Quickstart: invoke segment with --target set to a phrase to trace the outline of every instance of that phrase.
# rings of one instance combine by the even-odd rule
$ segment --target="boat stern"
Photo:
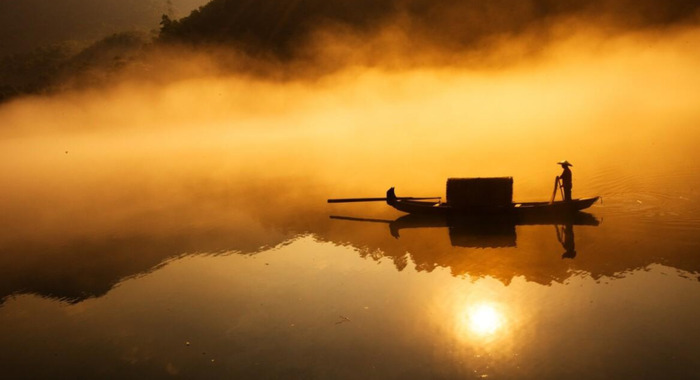
[[[396,204],[397,200],[397,198],[395,194],[395,189],[396,188],[392,187],[386,191],[386,201],[388,205],[393,206]]]

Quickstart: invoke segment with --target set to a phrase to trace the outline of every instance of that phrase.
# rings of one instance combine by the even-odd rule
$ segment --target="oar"
[[[350,198],[328,199],[327,202],[330,203],[339,203],[362,202],[385,201],[388,199],[385,197],[383,198]],[[435,199],[439,200],[442,197],[398,197],[395,199],[404,200],[424,200]]]

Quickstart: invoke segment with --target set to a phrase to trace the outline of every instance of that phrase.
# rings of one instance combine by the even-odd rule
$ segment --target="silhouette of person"
[[[565,251],[562,255],[562,259],[569,258],[573,259],[576,255],[575,246],[573,225],[572,223],[568,223],[560,228],[556,225],[555,227],[557,234],[557,238],[560,243],[564,247]]]
[[[557,177],[561,182],[561,185],[563,189],[564,193],[564,201],[572,201],[571,195],[572,185],[572,173],[569,167],[572,166],[568,161],[564,160],[557,163],[563,167],[563,171],[561,175]]]

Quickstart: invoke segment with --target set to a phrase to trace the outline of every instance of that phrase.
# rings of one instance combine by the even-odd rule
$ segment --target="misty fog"
[[[563,158],[583,163],[577,173],[586,179],[576,190],[593,190],[595,175],[615,176],[618,171],[645,171],[685,165],[696,156],[700,77],[698,73],[700,33],[692,27],[659,34],[655,32],[630,33],[610,38],[586,31],[548,45],[538,54],[505,64],[374,67],[365,63],[376,52],[372,40],[364,47],[336,42],[316,62],[337,58],[337,50],[351,50],[358,63],[327,75],[294,77],[287,65],[282,79],[231,73],[210,56],[180,52],[179,59],[160,72],[147,63],[126,69],[108,86],[14,100],[0,107],[3,184],[2,214],[13,227],[4,231],[5,239],[42,228],[63,228],[59,220],[71,214],[72,222],[88,229],[100,228],[96,220],[117,224],[147,210],[174,212],[172,207],[189,203],[194,197],[214,202],[238,195],[248,200],[243,207],[268,207],[243,194],[251,186],[290,194],[343,194],[377,195],[393,184],[409,194],[441,191],[445,177],[509,175],[516,177],[516,198],[542,198],[552,174],[551,161]],[[484,63],[508,54],[519,42],[499,44],[482,57]],[[113,212],[97,215],[83,210],[116,208]],[[206,224],[211,214],[187,216]],[[164,57],[154,54],[151,62],[163,62]],[[164,224],[178,221],[162,215]],[[299,65],[301,73],[310,68]]]

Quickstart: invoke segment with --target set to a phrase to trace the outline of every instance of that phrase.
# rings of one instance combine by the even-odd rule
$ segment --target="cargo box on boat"
[[[512,203],[513,185],[513,181],[512,177],[499,177],[495,178],[451,178],[447,180],[447,186],[446,193],[447,203],[456,209],[478,209],[502,207],[509,207]]]

